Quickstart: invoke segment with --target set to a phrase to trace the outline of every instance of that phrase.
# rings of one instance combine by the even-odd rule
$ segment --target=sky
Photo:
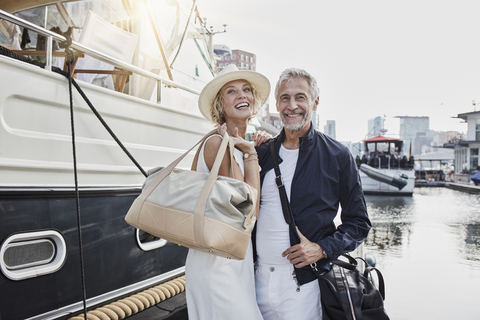
[[[213,0],[197,0],[196,4],[201,16],[207,18],[207,25],[218,31],[223,30],[223,24],[227,24],[227,32],[214,35],[214,43],[227,45],[231,49],[238,49],[254,53],[257,59],[257,71],[265,75],[274,87],[281,72],[287,68],[294,67],[305,69],[317,79],[320,91],[319,113],[321,130],[328,120],[336,120],[336,140],[357,142],[364,139],[368,131],[368,120],[380,116],[385,118],[386,135],[399,136],[399,119],[395,116],[429,116],[431,130],[466,132],[468,126],[455,116],[461,113],[480,111],[480,0],[474,0],[299,0],[243,0],[239,1]],[[270,96],[271,111],[275,111],[275,99],[272,92]],[[475,107],[474,99],[479,105]]]

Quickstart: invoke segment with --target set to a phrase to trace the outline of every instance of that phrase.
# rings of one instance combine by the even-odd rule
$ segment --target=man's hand
[[[282,253],[282,257],[287,257],[293,265],[297,268],[301,268],[316,262],[324,257],[323,253],[323,249],[316,243],[311,242],[299,231],[297,226],[297,229],[301,242],[298,244],[289,248]]]
[[[252,137],[252,138],[254,142],[254,146],[259,146],[272,138],[272,136],[271,134],[264,131],[257,131]]]

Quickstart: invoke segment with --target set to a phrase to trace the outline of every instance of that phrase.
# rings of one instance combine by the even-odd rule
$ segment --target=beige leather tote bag
[[[201,148],[206,138],[215,133],[216,129],[206,135],[193,147],[165,168],[152,169],[144,184],[142,191],[130,208],[125,218],[126,222],[135,227],[156,236],[186,247],[211,253],[220,256],[237,259],[244,259],[249,245],[251,233],[256,220],[255,212],[257,197],[257,191],[246,183],[233,178],[233,168],[231,172],[231,177],[217,176],[220,166],[229,144],[231,161],[233,161],[233,141],[226,132],[210,173],[197,172],[192,170],[175,169],[179,162],[197,145]],[[195,169],[198,156],[198,151],[191,168]]]

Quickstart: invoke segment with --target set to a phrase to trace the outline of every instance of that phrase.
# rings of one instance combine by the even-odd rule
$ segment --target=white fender
[[[398,176],[394,176],[383,172],[370,166],[365,164],[361,164],[360,166],[360,170],[365,173],[365,174],[371,178],[376,180],[390,185],[396,187],[400,190],[404,188],[407,184],[407,180],[403,178]]]

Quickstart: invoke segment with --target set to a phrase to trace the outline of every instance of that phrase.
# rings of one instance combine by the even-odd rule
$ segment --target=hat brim
[[[257,105],[254,112],[261,108],[268,98],[270,91],[270,81],[263,75],[255,71],[239,70],[237,71],[233,71],[219,76],[208,83],[203,89],[199,97],[198,103],[200,111],[205,118],[210,121],[213,122],[210,111],[213,106],[214,101],[217,94],[224,85],[231,81],[238,80],[245,80],[252,84],[258,97],[262,103],[258,106]]]

